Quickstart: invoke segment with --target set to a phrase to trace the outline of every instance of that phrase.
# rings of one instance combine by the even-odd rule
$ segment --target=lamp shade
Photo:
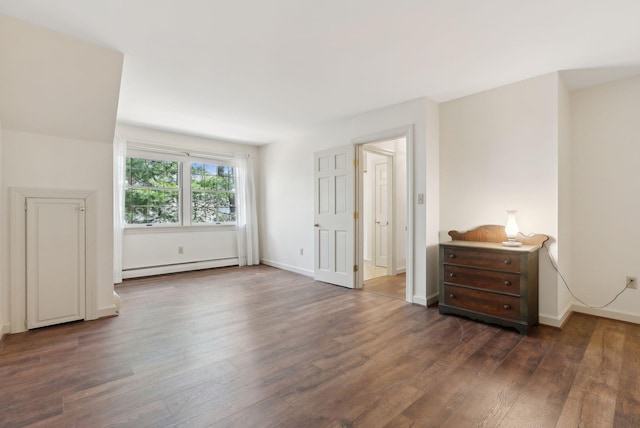
[[[509,240],[515,240],[519,232],[519,229],[516,220],[515,215],[517,212],[517,210],[507,210],[508,217],[507,222],[505,226],[505,231],[506,235]]]

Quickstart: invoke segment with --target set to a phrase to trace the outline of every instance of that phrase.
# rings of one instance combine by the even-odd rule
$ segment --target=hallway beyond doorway
[[[362,290],[374,293],[402,300],[405,301],[406,291],[406,273],[393,276],[383,276],[364,281]]]

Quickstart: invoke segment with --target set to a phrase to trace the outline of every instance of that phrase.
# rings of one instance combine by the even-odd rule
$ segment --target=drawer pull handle
[[[510,286],[512,284],[511,281],[507,280],[505,280],[504,283],[505,286]]]
[[[507,304],[505,304],[504,303],[503,308],[507,310],[511,309],[511,306]]]
[[[455,277],[455,273],[449,273],[450,278],[451,277]]]
[[[455,295],[452,293],[450,293],[449,296],[452,300],[453,299],[455,298]]]
[[[511,264],[511,260],[509,259],[505,259],[504,262],[504,264],[508,265]]]
[[[456,257],[455,254],[449,254],[448,257],[452,259]]]

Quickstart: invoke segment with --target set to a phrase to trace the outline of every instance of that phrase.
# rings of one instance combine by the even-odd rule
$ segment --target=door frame
[[[86,277],[85,288],[85,320],[97,319],[97,215],[95,190],[87,190],[46,189],[32,188],[19,188],[11,187],[10,192],[10,238],[9,273],[11,284],[10,312],[11,316],[11,333],[18,333],[27,331],[26,322],[27,307],[26,266],[26,217],[25,206],[28,198],[45,198],[84,199],[86,208],[85,215],[85,264],[85,273]]]
[[[356,171],[356,183],[355,190],[356,196],[357,212],[361,213],[363,209],[362,159],[363,147],[366,144],[396,139],[405,138],[406,150],[406,213],[407,217],[406,254],[406,291],[405,300],[409,303],[414,303],[414,232],[415,228],[414,221],[414,138],[414,125],[412,124],[353,139],[352,143],[357,146],[356,155],[357,164]],[[356,222],[356,252],[355,259],[358,265],[363,267],[364,259],[363,234],[363,222],[360,215]],[[356,288],[362,288],[364,269],[359,269],[356,273]]]

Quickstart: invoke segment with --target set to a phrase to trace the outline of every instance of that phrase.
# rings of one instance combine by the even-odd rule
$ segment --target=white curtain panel
[[[114,220],[114,241],[113,280],[115,284],[122,282],[122,261],[124,222],[124,205],[126,148],[126,139],[116,136],[113,147],[113,170]]]
[[[240,266],[259,264],[259,251],[255,186],[254,182],[252,160],[249,154],[239,153],[235,153],[236,190],[237,222],[238,253],[239,263]]]

